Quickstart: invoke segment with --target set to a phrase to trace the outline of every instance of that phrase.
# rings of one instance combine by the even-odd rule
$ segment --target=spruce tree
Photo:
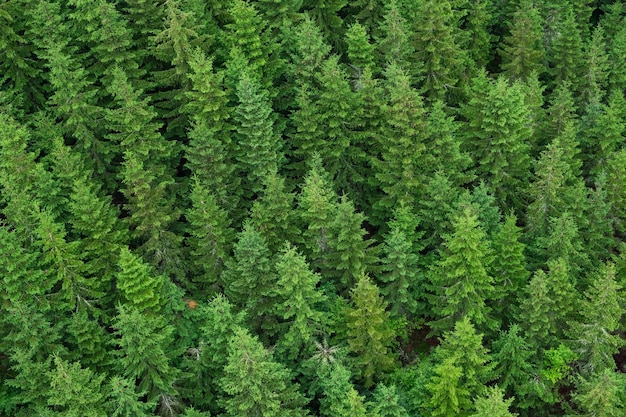
[[[239,102],[234,115],[234,121],[236,132],[235,138],[236,142],[236,158],[239,163],[239,169],[243,177],[242,186],[244,190],[244,196],[248,199],[260,192],[263,187],[263,179],[279,169],[281,161],[281,144],[274,126],[273,112],[266,93],[254,78],[245,73],[241,77],[237,86],[237,95]]]
[[[250,222],[246,222],[233,249],[233,256],[226,264],[227,269],[223,272],[223,281],[226,294],[235,305],[247,312],[249,323],[255,331],[259,331],[273,319],[273,307],[275,299],[276,277],[271,261],[271,256],[265,239]]]
[[[619,329],[622,315],[620,304],[621,286],[616,282],[615,265],[609,264],[602,266],[594,275],[591,285],[586,294],[586,298],[580,305],[582,318],[572,323],[568,333],[578,357],[578,364],[583,375],[598,374],[615,368],[615,362],[613,357],[625,343],[615,332]]]
[[[171,363],[166,349],[171,341],[173,327],[166,325],[162,316],[143,314],[133,306],[127,307],[120,305],[118,309],[118,314],[113,323],[116,338],[113,345],[118,348],[113,354],[117,358],[116,370],[121,377],[129,379],[135,383],[137,392],[145,392],[147,402],[157,401],[162,405],[174,403],[176,393],[175,382],[178,378],[179,372]]]
[[[431,416],[436,417],[455,417],[467,413],[471,405],[470,394],[467,388],[460,382],[462,377],[462,369],[456,365],[453,358],[448,358],[435,367],[433,376],[426,387],[430,395],[425,405]]]
[[[295,242],[300,232],[296,227],[296,220],[293,209],[294,204],[295,194],[289,191],[285,183],[285,179],[279,174],[275,172],[271,172],[264,178],[263,182],[264,188],[262,194],[253,204],[250,214],[251,222],[259,232],[263,234],[271,251],[275,252],[284,245],[285,241]]]
[[[311,271],[304,257],[294,247],[287,243],[279,255],[275,266],[278,278],[276,291],[279,301],[276,306],[276,311],[281,318],[286,321],[288,328],[283,334],[279,343],[279,350],[286,352],[286,356],[291,360],[295,360],[312,347],[312,340],[315,334],[323,329],[326,319],[320,309],[327,298],[317,289],[321,276]]]
[[[54,367],[47,373],[50,381],[51,394],[48,399],[47,403],[56,412],[65,416],[72,417],[103,417],[107,415],[104,410],[103,401],[102,385],[104,380],[104,375],[94,374],[91,370],[82,368],[79,362],[70,363],[55,355],[53,359]]]
[[[537,366],[533,362],[533,357],[538,355],[533,349],[531,345],[521,333],[522,331],[518,324],[512,324],[506,332],[501,332],[498,338],[493,344],[493,352],[494,374],[498,381],[498,386],[507,393],[516,395],[516,406],[523,408],[527,401],[527,397],[532,394],[532,382],[538,372]]]
[[[114,78],[109,90],[115,100],[115,108],[109,112],[106,119],[115,133],[110,134],[109,138],[118,143],[123,152],[124,160],[122,164],[121,177],[123,185],[122,191],[126,200],[124,207],[129,213],[128,220],[132,237],[140,248],[143,256],[161,272],[175,275],[182,279],[181,236],[177,235],[172,229],[180,214],[175,207],[170,188],[174,183],[172,168],[176,159],[174,144],[165,140],[159,131],[160,123],[155,120],[157,115],[139,90],[134,89],[121,69],[113,71]]]
[[[227,211],[220,207],[216,201],[214,190],[207,188],[197,177],[193,176],[191,187],[191,206],[185,215],[188,222],[189,236],[185,239],[190,251],[190,258],[194,268],[194,276],[190,279],[196,288],[205,293],[218,290],[221,283],[220,278],[225,263],[229,256],[232,243],[233,231],[230,226],[230,222]]]
[[[353,72],[355,78],[358,79],[366,68],[373,70],[374,62],[374,52],[375,46],[370,43],[369,35],[364,26],[357,22],[350,26],[346,32],[347,53]]]
[[[465,208],[452,219],[453,233],[447,237],[440,255],[441,259],[435,266],[430,275],[430,282],[433,293],[431,300],[431,308],[434,314],[434,319],[429,325],[437,332],[451,330],[460,318],[465,317],[470,319],[483,329],[489,329],[494,325],[493,320],[490,316],[490,308],[485,304],[494,297],[493,277],[489,276],[488,271],[493,259],[492,250],[486,238],[485,233],[479,224],[477,216],[470,208]]]
[[[452,359],[453,363],[460,368],[462,372],[460,382],[466,391],[473,397],[482,392],[485,384],[489,381],[492,376],[493,365],[487,348],[483,346],[483,335],[477,333],[473,325],[467,316],[454,323],[454,330],[446,333],[438,349],[435,354],[444,363],[448,360]]]
[[[411,42],[415,52],[415,59],[420,67],[420,75],[423,79],[423,88],[428,99],[444,99],[457,84],[466,64],[462,59],[462,50],[458,42],[451,2],[447,0],[441,1],[427,0],[419,3],[418,2],[415,19],[413,23],[413,34]]]
[[[550,65],[549,72],[553,79],[553,85],[557,86],[563,82],[570,81],[576,90],[583,81],[579,78],[582,70],[583,60],[583,45],[580,30],[577,26],[572,5],[566,1],[558,13],[555,29],[556,34],[547,52]]]
[[[380,58],[379,66],[383,68],[390,64],[394,64],[408,71],[420,64],[410,62],[414,51],[410,41],[409,23],[401,14],[398,2],[393,0],[386,4],[386,10],[384,15],[384,19],[381,23],[379,31],[381,35],[376,44]],[[413,85],[416,80],[412,79],[411,84]]]
[[[366,275],[362,275],[351,293],[352,306],[345,311],[348,330],[348,341],[350,351],[356,355],[356,361],[363,384],[367,387],[371,387],[376,379],[381,377],[384,373],[392,370],[394,366],[394,360],[391,355],[390,347],[394,339],[394,332],[389,323],[389,314],[386,310],[387,304],[380,295],[378,288]]]
[[[529,151],[530,151],[529,140],[532,135],[532,129],[528,125],[530,110],[525,100],[525,92],[522,84],[515,81],[511,86],[508,80],[502,77],[488,83],[486,91],[476,91],[482,84],[480,78],[485,75],[480,75],[473,83],[474,94],[467,105],[463,107],[462,114],[468,119],[464,136],[465,140],[464,147],[474,159],[477,174],[482,178],[495,190],[499,202],[510,207],[519,204],[519,199],[514,191],[527,181],[530,164]]]
[[[378,146],[381,150],[380,160],[371,161],[375,171],[374,175],[378,181],[384,195],[375,207],[382,212],[388,211],[400,203],[411,205],[419,198],[423,179],[420,173],[422,155],[425,151],[423,135],[425,131],[426,122],[421,97],[417,91],[411,88],[409,77],[399,68],[392,65],[386,69],[387,87],[390,100],[383,113],[385,120],[382,134],[379,138]]]
[[[376,247],[372,246],[374,242],[370,239],[364,238],[367,233],[363,226],[365,216],[361,213],[356,211],[353,203],[343,195],[336,205],[334,218],[328,226],[328,244],[329,250],[324,259],[324,264],[321,269],[324,276],[330,278],[334,278],[336,287],[341,293],[352,287],[357,280],[366,272],[370,272],[378,262]]]
[[[137,393],[135,389],[135,385],[133,381],[118,376],[114,376],[108,381],[108,386],[109,395],[106,404],[108,414],[112,417],[146,417],[150,416],[150,412],[155,408],[156,404],[143,402],[141,398],[147,393],[143,392]]]
[[[262,417],[285,416],[289,417],[307,415],[303,408],[306,402],[299,390],[298,384],[292,382],[289,370],[274,361],[271,355],[263,346],[256,337],[251,336],[246,330],[240,328],[235,331],[228,345],[227,363],[224,369],[224,376],[219,380],[219,384],[226,395],[223,399],[223,405],[226,411],[226,416],[238,417],[242,415],[255,414]]]
[[[506,37],[499,52],[502,59],[501,67],[507,77],[512,80],[520,79],[525,80],[534,72],[540,74],[545,71],[544,60],[545,50],[542,42],[543,38],[542,18],[536,6],[530,0],[523,0],[519,2],[518,8],[509,24],[510,35]]]
[[[383,252],[381,271],[379,278],[385,285],[380,289],[390,306],[390,313],[396,316],[413,315],[424,310],[422,305],[425,301],[425,295],[423,291],[423,277],[418,265],[419,261],[418,256],[414,251],[412,243],[410,239],[401,228],[398,221],[391,225],[391,229],[385,237]]]
[[[492,241],[495,256],[489,270],[494,279],[494,286],[495,290],[493,308],[496,314],[503,321],[511,321],[517,296],[521,290],[527,284],[530,274],[527,268],[524,252],[525,246],[521,241],[522,233],[521,228],[517,226],[517,217],[513,214],[509,214],[493,236]]]
[[[511,413],[509,409],[514,398],[504,399],[504,393],[498,386],[487,388],[486,395],[479,397],[474,400],[475,413],[471,414],[472,417],[516,417],[517,413]]]
[[[613,370],[606,369],[597,373],[587,380],[580,380],[577,388],[572,397],[573,402],[577,405],[579,410],[579,415],[603,417],[610,417],[623,415],[626,411],[624,405],[624,390],[626,383],[622,374],[614,372]]]
[[[308,258],[312,261],[312,266],[316,268],[323,265],[325,256],[329,250],[329,234],[328,227],[336,215],[336,205],[337,195],[331,187],[331,183],[327,173],[322,166],[322,160],[318,154],[314,154],[311,160],[308,174],[305,176],[301,191],[298,197],[298,209],[300,218],[304,226],[303,236]]]
[[[119,271],[117,275],[116,286],[120,293],[122,302],[127,306],[131,306],[141,312],[151,311],[158,312],[161,307],[161,292],[163,285],[163,277],[159,276],[154,276],[150,267],[128,249],[128,247],[122,247],[120,251],[119,260]]]
[[[373,395],[374,399],[373,403],[371,403],[371,412],[374,416],[383,417],[409,417],[408,412],[402,404],[398,391],[394,385],[386,385],[382,383],[377,385]]]

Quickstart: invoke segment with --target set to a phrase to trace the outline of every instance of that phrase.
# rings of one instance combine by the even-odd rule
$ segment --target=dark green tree
[[[420,69],[419,75],[423,78],[423,88],[427,97],[431,99],[444,99],[457,84],[466,66],[463,60],[463,52],[459,43],[458,32],[451,2],[447,0],[441,1],[427,0],[418,3],[415,18],[412,22],[413,35],[411,41],[415,53],[415,57]]]
[[[120,249],[119,262],[119,271],[117,275],[116,286],[120,293],[120,298],[124,305],[132,307],[142,312],[147,311],[159,311],[161,307],[161,294],[164,281],[163,277],[159,276],[154,276],[150,267],[128,249],[128,247],[124,247]]]
[[[180,371],[172,365],[166,349],[172,340],[173,327],[166,325],[162,317],[142,313],[134,307],[125,307],[121,305],[118,308],[118,314],[113,323],[116,338],[113,345],[117,347],[113,355],[117,358],[116,365],[117,375],[129,379],[134,382],[137,392],[145,392],[147,402],[157,401],[160,406],[173,406],[176,402],[176,390],[174,384],[178,378]]]
[[[237,96],[239,101],[233,118],[236,131],[235,139],[236,143],[236,159],[239,163],[239,169],[243,177],[242,184],[244,191],[244,197],[249,198],[260,192],[263,188],[263,179],[277,171],[281,162],[281,142],[275,129],[273,112],[266,93],[255,79],[244,72],[241,77],[237,86]]]
[[[476,165],[476,171],[495,191],[499,202],[511,206],[519,200],[515,191],[528,180],[530,164],[529,151],[530,151],[529,140],[532,136],[532,129],[529,125],[530,111],[525,99],[525,90],[521,83],[515,81],[512,85],[503,77],[488,82],[486,91],[476,91],[478,87],[482,88],[483,83],[480,79],[484,74],[478,76],[473,85],[474,94],[467,105],[463,107],[462,113],[468,121],[464,133],[464,148],[470,153]]]
[[[471,404],[469,390],[461,383],[462,373],[462,369],[455,364],[454,358],[448,358],[434,368],[434,374],[426,386],[430,396],[426,402],[425,407],[433,417],[454,417],[465,414],[469,411]]]
[[[373,240],[366,238],[367,231],[363,227],[365,216],[356,210],[353,203],[343,195],[336,205],[333,219],[328,226],[328,244],[329,250],[324,259],[324,263],[321,269],[323,276],[335,279],[336,288],[342,292],[352,288],[357,280],[366,272],[370,272],[378,262],[377,248],[373,246]]]
[[[296,228],[297,221],[294,210],[295,193],[290,192],[285,183],[285,179],[279,174],[275,172],[272,172],[263,179],[264,187],[262,194],[253,204],[250,214],[251,222],[258,231],[263,234],[272,253],[276,252],[280,248],[284,245],[285,241],[296,242],[300,231]]]
[[[216,291],[221,283],[220,278],[225,262],[229,256],[234,233],[230,226],[230,222],[227,211],[221,208],[216,201],[214,190],[205,187],[195,175],[192,180],[190,197],[192,205],[185,215],[188,222],[189,235],[185,240],[190,249],[191,261],[195,268],[191,282],[202,292]]]
[[[213,193],[219,206],[232,213],[238,205],[238,199],[240,195],[240,179],[235,173],[234,147],[231,122],[231,110],[228,106],[227,94],[224,88],[223,73],[216,71],[213,65],[213,61],[197,48],[190,55],[190,71],[187,75],[191,82],[191,89],[186,92],[187,102],[185,110],[192,120],[191,129],[188,134],[189,140],[188,146],[185,150],[186,167],[198,178],[199,182]]]
[[[615,264],[607,264],[602,266],[594,275],[590,288],[587,290],[585,299],[579,304],[581,319],[569,324],[571,328],[568,334],[578,358],[577,362],[583,375],[600,374],[607,370],[612,370],[616,367],[613,357],[624,344],[620,336],[614,333],[621,327],[622,310],[620,305],[621,287],[616,281]]]
[[[228,416],[237,416],[254,414],[262,417],[283,416],[303,416],[308,415],[302,407],[306,404],[306,400],[299,391],[299,385],[291,381],[291,376],[288,369],[274,361],[271,355],[263,346],[256,337],[251,336],[246,330],[240,328],[235,331],[228,344],[228,350],[227,363],[224,369],[224,375],[218,382],[226,395],[222,402]]]
[[[387,212],[400,203],[411,205],[420,195],[420,189],[424,181],[421,175],[421,161],[425,152],[424,139],[423,135],[426,129],[426,120],[422,103],[422,99],[418,92],[411,87],[409,77],[398,67],[392,65],[385,71],[387,88],[390,99],[389,104],[384,109],[383,114],[385,121],[383,127],[383,134],[379,137],[380,159],[372,161],[375,176],[384,194],[376,206],[379,211]]]
[[[291,360],[295,360],[312,348],[312,341],[316,333],[321,332],[326,321],[323,313],[319,310],[325,302],[326,297],[317,289],[321,276],[311,271],[304,257],[294,247],[287,243],[279,254],[275,267],[278,278],[276,291],[279,301],[276,306],[276,313],[286,322],[288,331],[284,332],[279,343],[279,351],[286,351],[286,356]]]
[[[389,322],[389,314],[386,310],[387,304],[380,295],[378,288],[366,275],[362,275],[351,293],[352,305],[345,312],[347,321],[349,350],[355,355],[355,359],[362,381],[366,387],[371,387],[374,381],[393,369],[395,361],[391,355],[390,347],[394,341],[394,332]]]
[[[452,330],[456,322],[463,317],[471,319],[482,329],[490,329],[494,324],[490,314],[490,309],[486,303],[493,298],[494,294],[493,278],[488,272],[493,259],[493,253],[484,231],[479,224],[477,216],[470,208],[465,208],[452,219],[453,233],[446,238],[440,255],[441,259],[434,267],[430,275],[430,283],[433,294],[431,298],[431,309],[434,314],[434,319],[429,325],[437,332]]]
[[[253,329],[259,331],[273,319],[273,314],[276,286],[276,277],[272,266],[270,253],[265,239],[250,222],[245,222],[243,230],[239,234],[233,250],[233,256],[226,264],[227,269],[223,273],[223,281],[226,294],[235,305],[247,312],[249,323]]]
[[[113,376],[108,383],[108,389],[109,393],[106,405],[109,415],[113,417],[146,417],[150,416],[151,411],[155,409],[156,403],[147,403],[140,400],[146,394],[145,392],[137,393],[134,382],[129,379],[125,379],[118,376]]]
[[[594,374],[590,380],[580,380],[576,391],[572,396],[573,401],[578,407],[578,411],[576,415],[583,416],[612,417],[623,415],[625,411],[624,404],[624,388],[626,384],[622,374],[614,372],[613,370],[606,369]]]
[[[517,226],[517,217],[513,214],[509,214],[493,236],[492,241],[495,256],[489,270],[494,279],[494,301],[492,305],[495,313],[503,322],[511,320],[519,292],[525,287],[530,276],[526,263],[524,252],[525,246],[521,241],[522,233],[521,228]]]
[[[520,79],[525,80],[534,72],[540,74],[545,71],[543,37],[542,18],[537,8],[533,2],[528,0],[521,0],[513,18],[509,23],[510,35],[505,38],[500,49],[499,53],[502,58],[501,68],[507,77],[512,80]]]

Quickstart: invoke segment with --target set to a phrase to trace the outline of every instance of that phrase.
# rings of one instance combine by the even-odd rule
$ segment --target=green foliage
[[[411,41],[415,54],[415,59],[420,67],[419,75],[423,78],[423,89],[431,99],[444,99],[451,89],[455,87],[466,65],[462,60],[462,50],[455,37],[455,21],[451,3],[447,0],[439,1],[428,0],[417,3],[416,17],[412,22],[413,34]]]
[[[444,365],[449,359],[462,371],[459,382],[471,397],[473,397],[481,393],[484,386],[491,378],[493,365],[487,348],[483,346],[483,335],[476,332],[474,326],[468,318],[464,318],[456,322],[453,331],[446,333],[442,342],[435,354]]]
[[[615,367],[615,363],[613,357],[624,344],[622,338],[614,333],[621,327],[619,324],[623,315],[620,303],[621,287],[616,281],[614,264],[602,265],[600,270],[595,273],[590,287],[586,293],[586,300],[579,304],[582,320],[572,323],[569,335],[578,358],[578,363],[583,374],[598,374]]]
[[[382,298],[376,285],[366,276],[362,274],[351,294],[352,306],[346,310],[348,333],[348,340],[350,351],[357,356],[355,360],[365,387],[373,386],[375,376],[381,375],[392,370],[395,364],[389,347],[393,342],[394,333],[389,321],[389,314],[386,310],[387,304]]]
[[[116,286],[119,290],[121,294],[121,299],[125,305],[132,306],[140,311],[159,311],[161,303],[161,291],[163,284],[163,278],[159,276],[154,276],[149,266],[145,264],[142,260],[132,253],[126,246],[120,249],[119,266],[120,271],[117,275]]]
[[[448,236],[441,252],[441,259],[429,275],[433,294],[431,304],[431,309],[436,318],[429,325],[438,332],[452,329],[457,321],[463,317],[469,318],[482,328],[492,328],[493,320],[490,316],[490,308],[486,305],[487,301],[492,299],[494,291],[493,278],[488,273],[493,258],[492,250],[480,225],[476,214],[469,208],[465,208],[453,218],[453,234]]]
[[[509,411],[513,398],[505,400],[503,391],[496,386],[487,388],[487,394],[474,400],[474,406],[477,410],[471,417],[515,417],[518,415]]]
[[[229,255],[233,232],[230,226],[230,222],[226,211],[217,204],[215,194],[200,181],[197,177],[193,177],[190,199],[192,204],[185,216],[189,223],[189,235],[186,240],[187,245],[191,248],[192,262],[195,267],[195,275],[191,280],[201,291],[216,291],[224,265]]]
[[[135,385],[130,379],[126,379],[116,376],[111,378],[108,383],[109,393],[109,398],[106,405],[110,416],[115,417],[146,417],[150,416],[150,412],[155,408],[156,403],[145,403],[139,399],[144,396],[146,392],[136,393],[135,389]]]
[[[82,369],[80,363],[69,363],[61,359],[57,356],[54,356],[54,368],[47,373],[50,380],[50,386],[52,395],[48,398],[48,405],[52,407],[55,411],[65,416],[72,417],[103,417],[107,415],[104,411],[102,404],[103,396],[101,388],[104,379],[104,375],[96,375],[88,369]]]
[[[396,221],[391,226],[390,232],[386,235],[383,250],[381,273],[378,279],[385,284],[381,290],[390,306],[390,311],[393,315],[401,317],[406,314],[414,315],[424,310],[422,305],[425,301],[425,295],[422,289],[424,278],[418,268],[419,257],[413,250],[413,245],[401,227],[400,222]]]
[[[430,394],[430,398],[426,405],[427,409],[430,411],[430,415],[434,417],[452,417],[466,414],[470,407],[470,394],[460,381],[462,377],[462,369],[454,364],[454,358],[448,358],[442,363],[436,366],[434,370],[435,373],[431,380],[426,387]]]
[[[383,134],[379,138],[380,143],[378,145],[381,150],[380,160],[373,160],[372,164],[375,170],[375,176],[384,194],[376,207],[382,212],[387,212],[398,204],[412,204],[420,195],[423,178],[420,173],[422,154],[425,150],[423,135],[425,131],[425,120],[421,97],[417,91],[411,88],[409,77],[398,67],[391,65],[386,70],[386,86],[390,97],[389,104],[382,110],[385,121],[383,125]]]
[[[274,128],[272,109],[265,93],[256,80],[244,73],[241,77],[237,86],[237,95],[239,103],[235,110],[234,119],[236,131],[236,158],[239,163],[240,172],[244,177],[242,183],[245,197],[250,198],[262,190],[263,179],[278,169],[280,160],[280,142]]]
[[[378,264],[377,251],[372,240],[365,237],[367,233],[363,226],[365,216],[361,213],[356,211],[353,203],[343,195],[336,205],[334,218],[328,226],[328,243],[329,251],[324,260],[324,264],[321,269],[323,274],[327,277],[336,279],[336,288],[342,292],[352,287],[357,280],[366,272],[371,272],[373,265]]]
[[[280,344],[280,350],[285,350],[289,359],[295,359],[304,352],[311,349],[313,336],[322,330],[325,320],[323,313],[318,310],[321,304],[325,302],[325,296],[317,290],[321,276],[311,271],[304,257],[294,247],[287,243],[279,255],[275,266],[278,278],[276,289],[277,295],[281,301],[276,306],[277,313],[288,325],[288,329],[284,334]]]
[[[271,251],[275,252],[283,245],[285,241],[296,241],[299,231],[296,227],[296,217],[293,209],[294,205],[295,194],[289,191],[285,183],[285,179],[275,172],[271,172],[263,179],[264,187],[262,195],[254,202],[250,214],[251,222],[259,232],[263,234]]]
[[[223,403],[227,416],[237,416],[253,414],[265,417],[278,416],[303,416],[308,415],[302,407],[306,402],[304,398],[298,391],[298,384],[291,382],[290,373],[285,367],[277,363],[272,359],[271,355],[256,338],[251,336],[248,332],[240,328],[235,331],[228,344],[228,360],[224,370],[224,376],[219,380],[219,384],[226,394]]]
[[[269,250],[265,239],[250,222],[245,222],[243,231],[239,235],[233,250],[234,254],[226,264],[227,269],[223,274],[223,280],[226,294],[234,304],[247,312],[250,324],[252,324],[254,329],[260,330],[264,322],[271,319],[276,286],[276,276],[271,262]]]
[[[522,234],[521,228],[517,226],[517,217],[513,214],[509,214],[499,226],[492,239],[493,253],[499,254],[493,260],[489,270],[494,279],[494,285],[495,291],[493,308],[497,315],[503,319],[511,320],[517,296],[519,292],[526,284],[530,276],[524,254],[525,245],[520,241]]]
[[[348,51],[347,50],[348,57],[357,77],[358,77],[363,70],[367,68],[372,69],[374,62],[374,53],[375,46],[370,43],[369,37],[365,27],[364,27],[358,22],[351,25],[346,32],[346,40]]]
[[[606,368],[604,371],[596,373],[590,380],[581,380],[577,389],[573,396],[573,400],[580,410],[576,415],[586,416],[609,417],[624,415],[624,388],[625,382],[622,375]]]
[[[495,191],[499,201],[510,206],[519,200],[510,190],[514,190],[527,181],[530,164],[528,139],[532,136],[532,130],[528,125],[530,111],[525,99],[524,85],[516,81],[511,85],[503,76],[483,86],[483,74],[479,74],[472,86],[475,92],[467,105],[461,111],[468,121],[465,131],[464,147],[469,152],[477,166],[476,171]]]
[[[544,60],[545,52],[543,44],[542,19],[538,9],[531,1],[524,0],[519,2],[518,8],[513,16],[513,20],[510,23],[510,35],[504,39],[502,48],[499,52],[502,57],[502,63],[501,67],[506,75],[512,80],[519,79],[525,80],[534,72],[541,74],[544,70]]]
[[[161,403],[171,395],[176,393],[174,385],[180,371],[173,367],[166,352],[167,347],[171,341],[173,328],[165,324],[163,317],[144,314],[133,307],[125,307],[121,305],[118,308],[118,314],[113,323],[116,338],[114,344],[118,349],[113,354],[117,358],[116,369],[122,377],[133,381],[138,392],[145,392],[148,403],[159,399]],[[117,401],[121,401],[120,397]]]

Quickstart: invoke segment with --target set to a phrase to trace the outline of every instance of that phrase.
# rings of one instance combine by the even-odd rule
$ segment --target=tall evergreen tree
[[[435,316],[430,324],[432,328],[438,332],[452,329],[455,323],[462,317],[466,317],[472,320],[481,328],[491,328],[494,324],[490,314],[490,309],[485,303],[493,298],[494,289],[493,284],[493,278],[487,273],[493,258],[492,250],[486,238],[485,233],[479,224],[477,216],[470,208],[465,208],[453,218],[453,233],[447,237],[441,255],[441,259],[433,269],[430,275],[430,282],[433,293],[431,304],[431,308]]]
[[[182,238],[173,231],[173,227],[180,214],[175,207],[173,199],[170,193],[174,180],[172,172],[176,159],[174,144],[165,140],[159,131],[160,123],[155,120],[157,115],[139,90],[134,89],[121,69],[117,69],[113,74],[114,78],[109,90],[115,100],[115,108],[109,112],[106,119],[114,132],[108,138],[117,142],[122,150],[124,159],[121,174],[123,185],[122,191],[126,199],[125,209],[129,212],[128,220],[131,230],[131,235],[140,248],[144,257],[161,272],[181,277],[183,270],[180,250]]]
[[[489,81],[485,91],[474,90],[482,87],[484,74],[480,74],[473,84],[473,91],[476,92],[462,111],[468,122],[465,129],[465,149],[469,151],[477,166],[476,171],[496,192],[499,202],[512,206],[516,201],[515,190],[527,180],[530,163],[529,153],[530,147],[528,142],[533,133],[528,124],[530,111],[526,102],[524,89],[522,83],[514,82],[511,86],[505,78],[501,77],[494,81]]]
[[[235,137],[237,145],[236,156],[243,179],[244,197],[250,198],[261,191],[263,187],[263,179],[278,169],[281,162],[281,145],[278,135],[275,130],[272,109],[265,92],[254,78],[245,73],[241,77],[237,86],[237,95],[239,102],[234,115],[235,128],[237,133]]]
[[[312,340],[315,333],[321,331],[325,321],[325,317],[319,309],[325,301],[325,296],[317,290],[321,275],[312,272],[303,256],[290,244],[286,244],[279,256],[275,266],[278,277],[276,292],[280,301],[276,306],[277,312],[283,320],[287,320],[288,329],[282,336],[279,349],[287,352],[287,357],[293,361],[312,348]]]
[[[504,399],[504,394],[498,386],[487,388],[486,395],[479,397],[474,400],[474,406],[477,411],[470,416],[474,417],[516,417],[518,414],[508,411],[514,398]]]
[[[545,71],[545,67],[544,60],[545,52],[543,44],[542,18],[536,6],[530,0],[521,0],[518,7],[509,24],[510,35],[506,37],[499,52],[502,57],[502,61],[501,68],[510,80],[514,80],[518,79],[525,80],[534,72],[539,74]]]
[[[223,403],[227,416],[237,416],[253,414],[264,417],[281,416],[304,416],[308,414],[302,409],[306,402],[305,398],[300,393],[298,384],[292,383],[289,370],[274,361],[271,355],[256,338],[252,336],[245,330],[240,328],[236,330],[228,345],[228,360],[224,370],[224,375],[219,381],[220,386],[226,394]]]
[[[103,405],[103,399],[102,384],[104,380],[104,375],[95,375],[91,370],[82,368],[78,362],[69,363],[56,355],[54,358],[54,368],[47,373],[50,379],[51,394],[47,401],[49,406],[57,413],[70,417],[103,417],[106,415]]]
[[[158,312],[161,307],[161,293],[164,282],[162,277],[158,276],[154,276],[148,265],[130,251],[126,246],[120,249],[119,262],[119,271],[116,282],[116,287],[120,292],[122,302],[127,306],[131,306],[141,312],[150,311]]]
[[[365,216],[361,213],[356,211],[353,203],[343,195],[336,205],[334,218],[328,226],[328,240],[329,252],[325,255],[322,273],[325,277],[336,279],[336,288],[342,292],[353,287],[354,283],[366,272],[370,272],[378,262],[376,247],[372,246],[374,242],[370,239],[365,238],[367,233],[363,226]]]
[[[571,324],[571,328],[568,333],[578,356],[578,363],[584,375],[599,374],[606,370],[613,370],[615,366],[613,355],[624,345],[624,341],[615,333],[619,328],[622,315],[620,300],[621,288],[616,281],[614,264],[603,265],[595,275],[590,287],[586,294],[586,298],[580,305],[582,319]]]
[[[220,278],[225,263],[229,256],[234,232],[230,227],[230,221],[226,211],[219,206],[212,189],[207,188],[195,175],[192,180],[190,200],[192,205],[185,215],[188,222],[189,235],[185,240],[191,250],[190,254],[191,262],[195,267],[193,271],[195,276],[191,278],[192,283],[201,291],[216,291],[221,283]]]
[[[384,373],[393,369],[394,363],[390,350],[390,346],[393,342],[394,332],[389,323],[389,314],[386,310],[387,304],[380,295],[377,287],[366,275],[362,275],[351,294],[353,306],[346,310],[348,333],[348,340],[350,351],[356,355],[355,359],[362,379],[365,386],[369,387],[373,385],[375,378],[380,378]]]
[[[246,222],[242,231],[238,236],[238,240],[233,249],[234,254],[226,264],[227,269],[223,272],[223,278],[226,294],[235,305],[247,312],[249,321],[253,329],[260,331],[264,324],[267,325],[268,321],[273,319],[273,305],[275,300],[276,278],[271,262],[270,255],[266,240],[254,227],[250,222]]]
[[[390,101],[383,114],[386,121],[383,128],[383,133],[380,137],[378,146],[381,150],[380,160],[372,161],[376,177],[384,194],[376,207],[381,211],[388,211],[400,203],[411,205],[419,196],[423,179],[420,174],[420,162],[425,149],[423,136],[426,123],[421,97],[418,92],[411,88],[409,77],[399,68],[392,65],[386,71],[388,93],[390,97]]]
[[[522,235],[521,229],[516,225],[517,219],[514,214],[509,214],[494,235],[492,240],[495,256],[489,270],[494,279],[494,286],[495,290],[493,308],[497,316],[503,321],[512,320],[514,308],[519,291],[526,285],[530,275],[527,269],[524,252],[525,246],[520,240]]]
[[[161,316],[144,314],[132,306],[126,307],[120,305],[113,325],[116,337],[114,345],[118,348],[113,355],[118,359],[116,363],[116,369],[123,378],[127,378],[135,383],[137,391],[146,393],[147,402],[158,401],[160,405],[174,404],[176,392],[174,384],[178,377],[179,372],[171,363],[167,353],[167,348],[171,340],[173,327],[167,325]]]
[[[419,75],[423,77],[423,88],[428,98],[433,99],[444,99],[457,84],[466,65],[462,60],[462,51],[457,38],[458,34],[455,28],[456,22],[451,2],[447,0],[441,1],[427,0],[417,4],[416,16],[413,22],[413,35],[411,40],[415,53],[415,57],[421,70]]]

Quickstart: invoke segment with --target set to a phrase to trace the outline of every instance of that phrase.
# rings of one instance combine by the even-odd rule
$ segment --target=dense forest
[[[626,416],[626,72],[626,4],[618,0],[2,0],[0,8],[0,416],[371,417]]]

